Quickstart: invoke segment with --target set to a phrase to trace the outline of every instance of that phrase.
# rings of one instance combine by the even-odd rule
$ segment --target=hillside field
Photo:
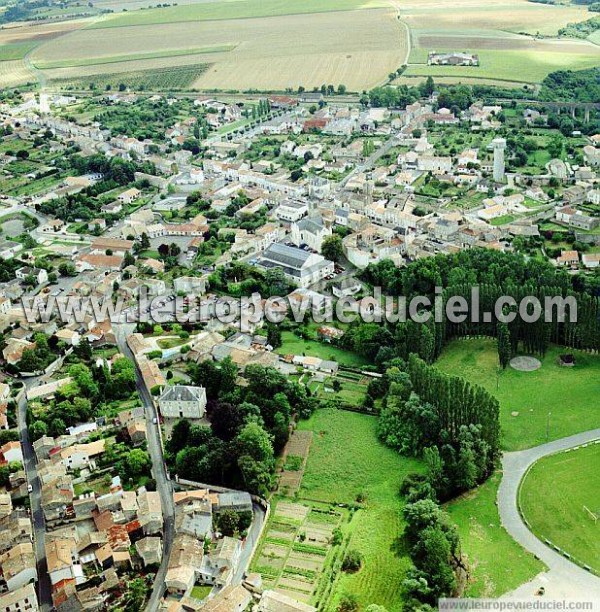
[[[12,86],[35,77],[59,88],[78,87],[93,77],[107,83],[118,79],[135,89],[141,82],[135,75],[156,70],[161,76],[151,80],[159,89],[164,69],[201,64],[208,65],[183,87],[201,90],[282,90],[344,84],[349,91],[360,92],[386,82],[389,74],[408,62],[408,69],[396,83],[417,83],[430,74],[446,82],[521,84],[538,83],[552,70],[586,68],[600,63],[600,48],[594,40],[553,39],[560,27],[589,18],[585,6],[557,6],[518,0],[460,0],[450,6],[440,0],[242,0],[223,2],[213,0],[185,0],[171,7],[154,8],[148,0],[101,0],[97,8],[115,12],[69,21],[20,24],[0,30],[0,86]],[[429,50],[468,51],[481,55],[480,67],[428,67],[426,61]]]

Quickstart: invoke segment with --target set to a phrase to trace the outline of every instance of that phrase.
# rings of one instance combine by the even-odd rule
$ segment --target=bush
[[[355,550],[349,550],[346,554],[342,563],[342,569],[344,572],[353,573],[359,571],[362,565],[363,559],[362,555],[359,551]]]

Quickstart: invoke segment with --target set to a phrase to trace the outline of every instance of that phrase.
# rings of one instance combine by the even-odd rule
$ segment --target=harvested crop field
[[[491,0],[487,2],[480,0],[458,0],[450,6],[443,0],[421,0],[401,5],[401,17],[411,29],[453,30],[462,31],[466,34],[474,30],[490,30],[549,35],[556,35],[559,28],[571,22],[582,21],[590,17],[586,6],[562,6],[528,2],[528,0]]]
[[[8,87],[26,84],[29,82],[35,82],[35,77],[31,71],[25,66],[22,60],[11,60],[9,61],[0,61],[0,87]]]
[[[278,89],[319,86],[323,83],[344,84],[349,90],[360,90],[374,86],[383,81],[388,73],[397,69],[405,60],[407,48],[406,31],[391,8],[363,11],[346,11],[271,17],[267,19],[244,19],[208,22],[172,23],[101,29],[88,29],[72,33],[42,45],[31,54],[32,63],[38,67],[57,66],[47,72],[49,79],[62,79],[107,72],[102,63],[111,62],[111,72],[126,72],[201,62],[213,65],[194,80],[190,87],[201,89]],[[192,52],[200,46],[204,50],[201,54],[187,55]],[[78,64],[70,68],[59,67]]]

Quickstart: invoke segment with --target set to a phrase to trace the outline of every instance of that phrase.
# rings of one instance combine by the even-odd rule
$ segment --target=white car
[[[28,491],[30,494],[33,490],[33,488],[31,484],[28,484]]]

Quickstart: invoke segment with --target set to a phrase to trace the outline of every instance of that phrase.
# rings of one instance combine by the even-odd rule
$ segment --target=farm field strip
[[[490,50],[472,49],[471,52],[479,54],[480,66],[429,66],[425,64],[410,64],[403,76],[407,77],[420,76],[445,77],[458,79],[463,77],[475,79],[482,78],[491,79],[499,81],[515,81],[525,83],[537,83],[542,81],[548,73],[558,70],[591,68],[597,66],[600,61],[600,49],[596,49],[590,45],[585,45],[589,47],[589,52],[575,53],[566,53],[559,51],[512,50]]]
[[[41,60],[34,63],[35,67],[41,69],[63,68],[96,65],[102,65],[120,63],[128,61],[150,60],[154,59],[187,56],[192,56],[211,53],[221,53],[230,51],[235,48],[236,44],[225,44],[205,47],[170,49],[154,52],[124,54],[120,55],[102,56],[92,57],[80,59],[69,59],[53,61],[47,61]]]
[[[119,27],[183,22],[244,19],[317,13],[337,11],[351,11],[386,7],[390,5],[384,0],[328,0],[324,2],[317,0],[297,0],[292,3],[287,0],[236,0],[224,2],[204,2],[171,7],[129,12],[125,14],[111,15],[91,25],[92,29],[121,28]]]

